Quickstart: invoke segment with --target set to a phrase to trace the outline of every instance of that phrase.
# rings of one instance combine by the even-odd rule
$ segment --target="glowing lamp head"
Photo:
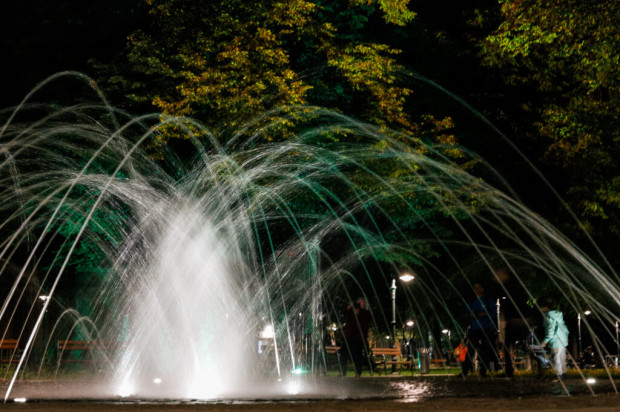
[[[399,277],[401,281],[405,282],[409,282],[413,280],[414,278],[414,276],[408,273],[404,273],[406,274],[403,274]]]

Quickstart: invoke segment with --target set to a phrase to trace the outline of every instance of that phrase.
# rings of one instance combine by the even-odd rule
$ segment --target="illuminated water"
[[[0,255],[3,298],[0,314],[1,337],[19,340],[23,353],[6,372],[6,399],[20,381],[36,378],[66,377],[76,368],[108,396],[180,399],[278,398],[298,392],[305,396],[346,397],[337,385],[314,382],[324,369],[323,336],[327,323],[336,322],[341,305],[363,294],[371,304],[377,333],[390,334],[392,314],[387,304],[392,276],[406,270],[416,272],[415,291],[399,286],[400,311],[417,317],[413,332],[425,339],[437,322],[460,337],[467,325],[453,312],[471,297],[472,273],[491,275],[500,266],[520,277],[533,275],[551,279],[576,314],[591,309],[592,315],[581,320],[583,337],[603,355],[614,354],[614,347],[604,343],[616,337],[620,302],[617,273],[586,256],[563,234],[507,194],[464,170],[442,147],[384,133],[371,126],[322,109],[302,107],[266,114],[223,145],[193,120],[153,116],[130,117],[110,107],[104,104],[42,108],[25,105],[6,113],[0,139],[0,209],[2,213]],[[58,339],[96,340],[102,344],[91,365],[56,364]],[[188,137],[180,152],[159,152],[157,161],[148,150],[163,128],[174,125]],[[287,115],[305,119],[307,125],[297,134],[276,143],[278,117]],[[85,94],[96,95],[89,80],[74,74],[62,74],[49,81],[83,82]],[[67,397],[61,390],[49,396]]]

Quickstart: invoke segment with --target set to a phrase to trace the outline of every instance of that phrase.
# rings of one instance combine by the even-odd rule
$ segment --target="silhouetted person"
[[[583,368],[595,368],[597,363],[595,358],[595,354],[593,349],[592,346],[587,346],[581,355],[580,361],[582,369]]]
[[[532,332],[533,322],[531,315],[531,308],[527,305],[528,295],[525,289],[513,275],[502,269],[495,271],[496,278],[502,287],[500,293],[505,299],[501,299],[501,308],[505,323],[503,335],[504,336],[503,347],[505,366],[505,373],[507,377],[513,377],[514,373],[514,366],[511,354],[515,346],[516,342],[524,343]]]
[[[343,329],[343,333],[345,342],[341,350],[342,370],[343,377],[347,374],[347,362],[350,358],[354,365],[355,373],[357,377],[361,376],[362,370],[364,364],[369,365],[369,354],[367,341],[368,333],[372,319],[370,312],[366,308],[366,304],[364,298],[359,298],[354,304],[350,304],[344,310],[345,324]]]
[[[461,376],[467,376],[470,371],[474,369],[474,364],[473,359],[476,352],[478,353],[480,377],[486,377],[490,363],[495,361],[495,342],[497,334],[497,313],[494,300],[485,296],[483,284],[477,281],[473,286],[476,297],[468,306],[469,315],[471,319],[467,335],[468,348],[465,360],[462,364],[462,369]]]

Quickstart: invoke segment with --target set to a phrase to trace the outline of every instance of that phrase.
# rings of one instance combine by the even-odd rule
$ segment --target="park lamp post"
[[[582,354],[582,342],[581,323],[581,315],[579,312],[577,317],[578,325],[578,334],[579,352],[580,357]],[[588,315],[592,312],[588,310],[586,310],[585,312],[584,310],[584,315]]]
[[[615,323],[616,344],[616,354],[617,358],[616,363],[617,365],[620,364],[620,344],[619,335],[620,325],[620,321],[617,320]]]
[[[414,338],[413,337],[413,327],[415,323],[413,320],[409,320],[406,322],[406,326],[410,329],[410,339]],[[405,338],[404,334],[403,337],[404,338]]]
[[[414,324],[415,324],[413,320],[409,319],[403,325],[403,336],[405,348],[408,356],[412,356],[412,348],[411,341],[413,338],[413,328]],[[410,339],[408,340],[407,341],[406,334],[406,329],[409,329],[410,333]]]
[[[448,328],[442,330],[442,334],[443,334],[447,335],[448,343],[448,349],[450,349],[451,341],[451,333],[450,329],[446,329]]]
[[[46,317],[47,309],[51,296],[47,295],[39,295],[38,298],[42,303],[42,311],[44,311],[43,316],[41,320],[41,326],[42,330],[41,331],[44,338],[45,339],[47,339],[47,315]],[[40,351],[43,360],[45,356],[44,349],[41,348]]]
[[[392,292],[392,325],[393,339],[392,346],[396,348],[396,287],[396,279],[392,277],[392,284],[391,288]],[[414,276],[408,273],[404,273],[399,276],[399,278],[402,282],[407,283],[411,282],[414,278]]]
[[[620,322],[619,320],[616,320],[615,324],[616,344],[616,365],[620,365],[620,342],[619,338]]]

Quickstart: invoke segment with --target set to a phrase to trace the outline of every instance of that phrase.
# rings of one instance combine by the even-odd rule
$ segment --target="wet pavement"
[[[193,404],[189,403],[134,403],[70,402],[62,401],[19,404],[6,404],[1,407],[6,410],[28,412],[73,412],[77,411],[104,412],[129,411],[134,412],[161,412],[166,411],[183,412],[187,411],[218,412],[256,412],[261,411],[284,412],[315,412],[372,411],[376,412],[411,411],[440,411],[444,412],[481,411],[509,411],[514,412],[537,411],[607,412],[618,411],[620,406],[620,396],[607,394],[598,396],[582,395],[567,397],[558,397],[498,398],[444,398],[418,402],[405,403],[391,400],[321,400],[301,402],[273,402]]]
[[[483,379],[473,376],[464,379],[452,376],[398,376],[352,378],[306,378],[287,382],[277,381],[264,382],[253,390],[209,400],[191,399],[180,399],[162,396],[165,392],[161,392],[156,396],[120,397],[105,391],[103,386],[93,382],[79,381],[17,381],[7,400],[10,404],[17,400],[26,399],[28,404],[59,403],[73,404],[84,403],[92,405],[103,404],[122,406],[137,405],[227,405],[296,404],[301,405],[311,402],[345,401],[362,403],[386,401],[396,402],[400,404],[415,403],[431,404],[439,400],[455,399],[463,402],[480,398],[510,400],[546,397],[552,399],[573,397],[596,398],[604,395],[618,398],[618,410],[620,410],[620,397],[617,393],[618,382],[607,379],[599,379],[592,383],[587,383],[582,379],[568,379],[563,382],[558,382],[549,377],[545,379],[525,378],[506,379],[493,377]],[[9,382],[0,382],[3,398]]]

